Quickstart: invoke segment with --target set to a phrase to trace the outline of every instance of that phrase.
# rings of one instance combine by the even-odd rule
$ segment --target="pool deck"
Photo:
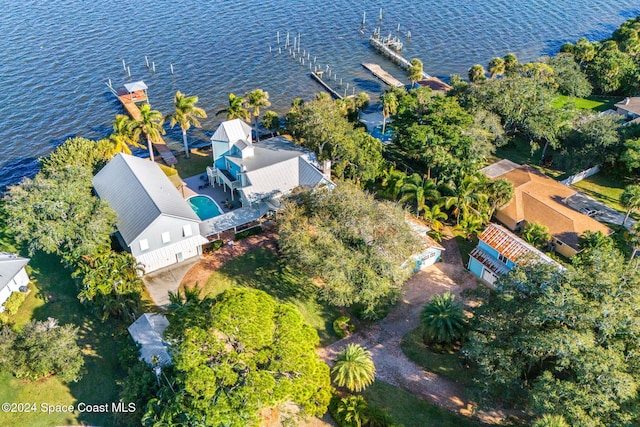
[[[212,198],[218,205],[221,210],[221,213],[225,213],[230,211],[230,209],[225,208],[223,201],[231,200],[231,196],[228,191],[224,192],[225,186],[210,186],[202,187],[208,182],[201,180],[200,176],[205,175],[205,171],[201,174],[183,179],[186,185],[181,192],[186,200],[187,199],[196,195],[206,195]],[[237,197],[235,197],[233,208],[232,210],[240,207],[240,203]]]

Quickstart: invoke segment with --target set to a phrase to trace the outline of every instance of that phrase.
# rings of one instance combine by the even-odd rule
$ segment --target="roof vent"
[[[624,101],[624,105],[628,105],[630,101],[630,98],[628,97],[626,97]]]

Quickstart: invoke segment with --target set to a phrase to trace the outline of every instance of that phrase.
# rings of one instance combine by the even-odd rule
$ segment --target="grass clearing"
[[[101,404],[117,402],[119,391],[117,382],[125,377],[125,373],[120,366],[117,358],[125,332],[122,327],[114,322],[101,322],[82,305],[76,297],[76,289],[68,273],[55,257],[39,254],[33,257],[30,264],[33,269],[30,276],[36,278],[35,283],[30,285],[31,291],[17,314],[12,318],[16,328],[21,328],[32,319],[41,320],[51,317],[58,319],[60,324],[73,324],[79,328],[79,343],[83,350],[85,358],[85,373],[82,379],[76,383],[64,384],[54,377],[47,378],[34,382],[18,380],[9,373],[0,371],[0,396],[7,402],[23,403],[32,402],[37,404],[37,412],[11,413],[0,412],[0,425],[18,425],[41,426],[82,424],[108,426],[114,424],[110,414],[80,413],[62,413],[44,414],[40,412],[40,404],[45,403],[55,405],[76,405],[80,402]]]
[[[332,323],[340,314],[337,309],[326,304],[319,302],[317,296],[317,287],[307,278],[284,265],[274,252],[266,248],[259,248],[248,252],[229,261],[212,273],[203,289],[203,295],[215,296],[233,287],[249,287],[262,290],[282,301],[291,302],[298,308],[306,322],[317,330],[323,346],[333,342],[338,338],[333,330]]]
[[[567,176],[566,172],[558,169],[550,168],[539,166],[541,153],[541,150],[536,150],[532,152],[529,142],[523,138],[519,137],[514,139],[506,145],[497,148],[495,154],[488,159],[489,163],[494,163],[503,159],[508,159],[519,164],[527,164],[539,170],[543,173],[555,179],[562,179]],[[560,164],[560,160],[550,148],[547,152],[553,156],[555,164]]]
[[[402,389],[381,381],[376,381],[362,393],[366,400],[374,405],[385,409],[389,412],[396,423],[408,427],[470,427],[479,425],[471,420],[455,414],[438,406],[420,399],[414,395]]]
[[[197,149],[193,149],[189,159],[183,156],[179,158],[175,168],[182,179],[205,173],[207,166],[211,166],[213,161],[210,153]]]
[[[463,262],[464,265],[467,266],[469,262],[469,255],[472,250],[477,246],[478,242],[478,238],[476,237],[472,238],[471,240],[467,240],[467,239],[461,236],[455,236],[455,239],[458,245]]]
[[[598,173],[582,180],[572,185],[571,187],[586,194],[595,199],[620,212],[625,213],[626,209],[620,204],[620,198],[626,185],[623,181],[608,176],[602,173]],[[631,214],[635,219],[639,219],[640,217]]]
[[[464,360],[456,353],[436,353],[430,350],[423,342],[421,329],[418,327],[405,335],[401,342],[401,349],[406,356],[415,363],[430,371],[451,379],[463,385],[467,388],[471,388],[475,386],[473,380],[475,373],[471,368],[465,368],[463,365]]]
[[[553,103],[554,108],[561,108],[570,103],[574,105],[578,109],[590,109],[599,112],[614,108],[614,104],[619,98],[592,96],[585,98],[562,96],[558,96]]]

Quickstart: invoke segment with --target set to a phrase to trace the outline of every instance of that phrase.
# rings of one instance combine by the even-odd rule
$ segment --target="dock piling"
[[[174,68],[172,63],[170,63],[170,68],[172,76],[174,73]]]
[[[280,45],[280,33],[278,29],[277,34],[277,44]]]
[[[148,58],[145,54],[145,60],[147,69],[149,69],[149,63]]]
[[[127,69],[126,64],[124,59],[122,59],[123,69],[126,73]]]
[[[131,67],[127,66],[127,73],[129,77],[131,77],[131,73],[130,68]]]
[[[156,71],[155,62],[152,61],[152,70],[154,74]]]
[[[366,23],[366,11],[364,11],[363,14],[362,24],[360,24],[364,27]]]

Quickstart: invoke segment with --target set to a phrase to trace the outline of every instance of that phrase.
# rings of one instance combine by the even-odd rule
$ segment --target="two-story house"
[[[94,189],[100,198],[107,201],[117,215],[117,236],[121,243],[143,266],[146,273],[202,255],[202,245],[209,241],[200,234],[200,219],[156,163],[119,152],[102,170],[97,173],[93,180]]]
[[[251,139],[251,127],[239,119],[222,122],[211,138],[213,159],[213,165],[206,170],[211,182],[223,186],[230,191],[232,201],[237,194],[244,207],[279,198],[289,193],[296,187],[312,188],[322,185],[333,185],[330,180],[330,162],[325,162],[321,171],[314,165],[315,161],[314,155],[300,146],[282,137],[276,137],[253,143]]]

